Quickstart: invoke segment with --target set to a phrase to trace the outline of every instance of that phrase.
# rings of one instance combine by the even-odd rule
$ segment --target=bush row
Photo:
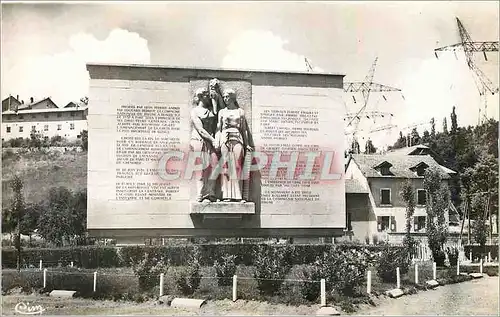
[[[66,248],[22,249],[23,266],[28,267],[32,266],[37,267],[41,259],[46,267],[59,266],[67,266],[72,260],[76,267],[87,268],[129,267],[143,259],[145,254],[149,254],[166,259],[173,267],[188,264],[189,256],[197,246],[200,252],[200,264],[204,266],[212,266],[215,261],[220,261],[225,255],[235,255],[235,264],[240,265],[254,265],[255,259],[254,255],[258,247],[263,248],[264,251],[288,247],[291,251],[289,258],[290,265],[296,265],[313,263],[317,258],[328,252],[335,247],[339,250],[352,250],[366,253],[369,261],[377,256],[384,246],[348,245],[291,245],[247,244],[205,244],[202,245],[156,246],[137,246],[117,247],[87,246]],[[16,250],[11,248],[2,248],[2,267],[7,268],[16,268]]]
[[[498,245],[484,245],[486,246],[482,247],[479,245],[465,245],[464,248],[464,252],[466,257],[469,258],[471,250],[472,252],[473,259],[476,259],[480,257],[483,258],[488,255],[488,252],[491,252],[491,255],[492,259],[498,258],[498,252],[499,248]]]

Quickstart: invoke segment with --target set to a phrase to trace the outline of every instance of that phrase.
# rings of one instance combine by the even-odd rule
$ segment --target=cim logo
[[[40,305],[35,305],[31,306],[29,302],[27,303],[21,302],[17,304],[16,305],[14,309],[16,313],[24,315],[32,315],[41,314],[46,310]]]

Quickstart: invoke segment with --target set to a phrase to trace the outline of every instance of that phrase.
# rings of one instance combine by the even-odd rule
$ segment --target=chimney
[[[34,102],[34,98],[32,97],[30,97],[30,103],[33,103]]]
[[[19,95],[17,95],[16,98],[19,102]]]
[[[24,104],[24,100],[21,100],[21,104],[25,105]]]

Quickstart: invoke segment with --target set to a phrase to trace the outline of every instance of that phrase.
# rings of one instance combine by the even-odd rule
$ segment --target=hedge
[[[122,267],[130,267],[132,262],[141,259],[145,252],[153,252],[169,259],[170,265],[178,266],[187,264],[189,254],[193,252],[194,245],[161,246],[131,246],[121,247],[81,246],[66,248],[48,248],[22,249],[22,259],[23,267],[38,267],[40,259],[45,267],[68,266],[72,260],[77,267],[90,269],[97,268]],[[202,266],[212,266],[215,260],[219,260],[226,254],[236,255],[236,265],[254,265],[254,251],[260,244],[201,244],[196,246],[200,248],[201,257],[200,261]],[[328,251],[333,245],[325,244],[297,245],[274,245],[264,244],[265,248],[292,248],[291,265],[297,265],[313,263],[317,257]],[[341,250],[352,249],[369,253],[373,259],[382,250],[383,246],[375,245],[334,245]],[[2,268],[16,268],[16,250],[11,248],[2,248]]]
[[[479,245],[464,245],[464,252],[466,257],[468,258],[470,257],[470,253],[472,250],[473,259],[475,260],[480,257],[484,259],[484,257],[488,255],[488,252],[491,252],[491,255],[492,259],[498,258],[498,245],[484,245],[486,246],[482,247]]]

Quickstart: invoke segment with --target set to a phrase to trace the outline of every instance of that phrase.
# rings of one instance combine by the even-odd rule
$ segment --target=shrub
[[[224,255],[220,261],[215,260],[214,265],[213,265],[216,272],[217,280],[219,286],[227,286],[231,285],[233,276],[236,272],[236,266],[235,262],[236,256],[234,255]]]
[[[291,249],[285,246],[277,247],[268,247],[264,245],[260,245],[254,253],[254,259],[255,271],[254,276],[257,280],[258,288],[261,295],[269,296],[274,295],[278,292],[286,275],[289,271],[291,267],[290,258]]]
[[[402,275],[407,273],[411,263],[411,261],[408,256],[405,249],[394,248],[390,246],[385,246],[387,247],[383,250],[378,263],[377,272],[378,276],[385,282],[396,282],[396,268],[399,267]]]
[[[321,272],[321,268],[319,264],[319,258],[316,263],[310,266],[303,268],[301,272],[300,279],[303,280],[300,284],[300,290],[303,298],[309,301],[315,301],[320,294],[320,281],[322,277]]]
[[[134,272],[138,277],[139,281],[139,287],[143,290],[148,290],[154,287],[159,284],[159,277],[161,273],[165,273],[168,269],[168,264],[165,259],[154,252],[149,252],[144,254],[143,258],[139,262],[132,263],[132,267]]]
[[[202,276],[200,270],[201,268],[199,258],[200,260],[200,252],[198,248],[195,248],[192,253],[189,260],[189,265],[185,268],[181,269],[178,273],[175,279],[178,287],[182,294],[186,295],[190,295],[194,293],[198,289],[200,285]]]
[[[458,249],[454,247],[450,248],[447,248],[446,252],[447,252],[448,257],[450,265],[451,266],[456,266],[457,264],[459,253]]]
[[[369,263],[367,251],[363,251],[352,249],[344,250],[340,250],[336,248],[332,248],[329,252],[324,254],[323,258],[319,262],[321,275],[325,279],[327,284],[331,288],[333,287],[341,293],[347,295],[353,295],[356,287],[358,287],[364,283],[365,272]]]
[[[432,250],[432,254],[434,262],[436,262],[436,266],[441,266],[441,267],[445,266],[445,262],[446,256],[445,252],[441,250]]]

